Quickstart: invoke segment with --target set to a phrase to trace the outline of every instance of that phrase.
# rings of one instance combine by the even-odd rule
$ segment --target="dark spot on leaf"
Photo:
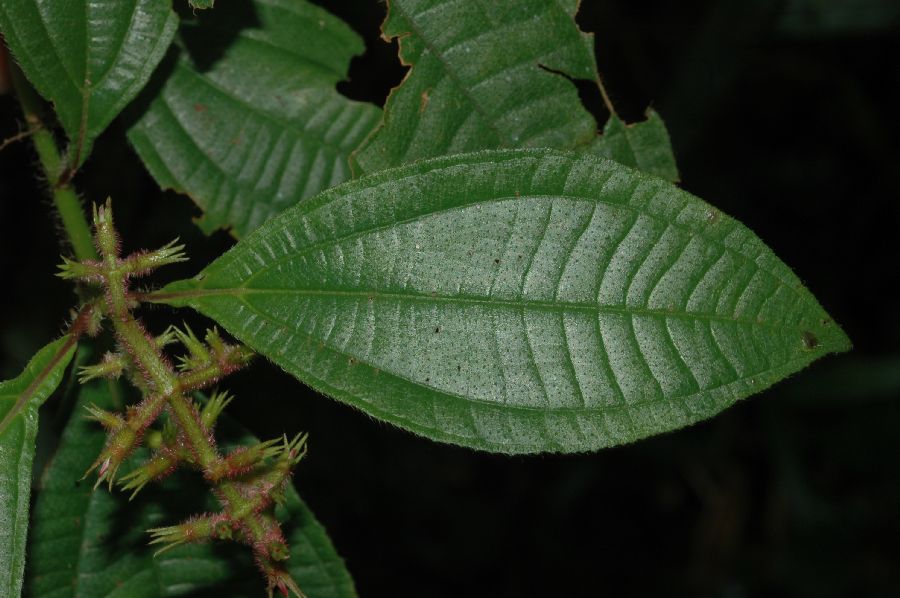
[[[348,361],[349,365],[355,365],[356,363],[356,359],[352,357],[350,357]]]
[[[430,377],[426,377],[425,381],[428,382],[430,382]]]
[[[434,331],[435,333],[439,333],[440,331],[440,327],[438,326],[439,327],[435,327]]]
[[[460,372],[461,370],[461,365],[457,365],[457,372]]]
[[[819,346],[819,341],[817,337],[811,332],[807,331],[803,331],[801,335],[804,347],[808,350],[814,349]]]
[[[494,263],[496,264],[500,264],[501,261],[500,258],[495,258]]]
[[[195,103],[193,107],[196,112],[198,113],[202,113],[206,111],[207,107],[203,104],[199,103]]]

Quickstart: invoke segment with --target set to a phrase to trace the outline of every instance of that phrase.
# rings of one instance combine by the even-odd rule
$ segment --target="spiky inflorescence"
[[[94,208],[94,238],[101,260],[82,262],[67,260],[60,266],[60,277],[99,286],[104,294],[94,310],[111,323],[120,349],[106,354],[100,363],[80,369],[81,382],[100,377],[128,377],[145,397],[123,414],[110,413],[92,405],[88,407],[89,416],[104,426],[109,434],[103,450],[85,475],[97,469],[97,486],[105,480],[111,489],[120,465],[142,444],[153,450],[152,457],[118,481],[133,497],[149,483],[163,479],[180,466],[194,467],[204,475],[221,506],[220,512],[195,516],[178,525],[150,530],[152,544],[161,546],[157,554],[185,543],[224,540],[239,541],[250,546],[271,594],[273,590],[303,595],[283,566],[290,553],[272,509],[279,500],[294,468],[306,452],[306,435],[267,441],[239,448],[223,455],[217,448],[213,433],[216,420],[233,397],[216,391],[201,409],[190,397],[191,392],[209,387],[228,374],[248,364],[254,354],[246,347],[226,343],[215,329],[208,331],[202,341],[186,325],[181,329],[171,327],[154,339],[132,313],[138,302],[127,286],[131,278],[144,275],[163,265],[184,261],[183,247],[173,242],[158,250],[140,252],[121,259],[119,238],[114,228],[109,199],[105,205]],[[175,368],[161,349],[177,341],[186,351]],[[150,428],[164,411],[169,415],[161,431]]]

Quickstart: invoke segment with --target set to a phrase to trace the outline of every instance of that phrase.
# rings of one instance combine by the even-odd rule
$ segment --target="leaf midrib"
[[[455,296],[384,291],[373,289],[348,290],[336,289],[263,288],[234,287],[221,289],[195,289],[184,291],[156,292],[142,297],[148,301],[167,304],[174,300],[221,296],[226,297],[233,296],[277,294],[311,296],[363,298],[367,300],[384,299],[401,301],[431,302],[470,305],[482,305],[492,307],[542,310],[562,314],[572,311],[607,314],[669,318],[697,319],[800,332],[808,331],[810,326],[785,324],[752,318],[730,317],[726,315],[664,309],[613,305],[530,299],[499,299],[460,295]]]
[[[553,407],[551,412],[558,413],[589,414],[598,409],[607,412],[632,409],[636,407],[665,402],[683,402],[689,399],[740,383],[748,383],[752,386],[756,385],[755,378],[762,375],[791,369],[796,365],[809,363],[812,359],[812,353],[799,355],[801,356],[773,367],[769,367],[707,388],[703,388],[681,395],[661,396],[597,408],[562,406]],[[500,403],[433,387],[396,371],[385,371],[389,374],[416,386],[459,400],[466,404],[476,403],[494,407],[531,412],[545,413],[547,409],[543,406]],[[374,369],[381,369],[367,360],[355,357],[359,364]],[[265,315],[244,300],[238,299],[251,310],[260,315]],[[330,350],[342,355],[351,355],[350,353],[329,345]],[[300,334],[308,339],[315,340],[312,334],[295,330],[293,332]],[[275,326],[285,328],[284,323],[276,321]]]
[[[21,393],[13,406],[0,423],[0,436],[15,418],[20,414],[22,410],[28,403],[30,399],[45,381],[50,374],[74,344],[76,341],[74,337],[70,335],[67,340],[53,356],[47,364],[37,373],[32,381]],[[12,395],[0,396],[3,399],[11,399]]]

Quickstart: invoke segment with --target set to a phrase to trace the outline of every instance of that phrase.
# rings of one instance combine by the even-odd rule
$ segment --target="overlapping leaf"
[[[192,509],[191,501],[204,494],[202,484],[185,484],[186,478],[169,479],[162,489],[147,488],[131,503],[125,494],[91,490],[91,484],[78,481],[104,445],[104,433],[96,424],[81,417],[82,407],[91,402],[108,409],[112,402],[105,382],[84,387],[75,413],[64,433],[60,448],[48,471],[35,508],[28,584],[32,596],[97,598],[109,596],[126,596],[130,598],[158,598],[177,595],[238,597],[262,595],[262,580],[243,546],[217,544],[182,546],[154,558],[145,529],[175,523]],[[349,575],[323,529],[291,486],[286,495],[286,507],[277,509],[292,551],[287,570],[310,598],[351,598],[356,595]],[[247,435],[222,419],[218,427],[228,435]]]
[[[477,153],[426,161],[380,173],[330,190],[270,221],[192,279],[171,284],[156,296],[157,301],[193,307],[215,319],[233,334],[309,385],[382,419],[433,439],[499,452],[584,451],[627,442],[702,420],[831,352],[848,349],[848,339],[796,277],[751,231],[706,203],[668,183],[606,160],[541,149]]]
[[[388,17],[382,28],[385,38],[399,38],[401,60],[412,67],[407,77],[387,100],[383,126],[369,138],[353,159],[363,174],[425,158],[476,150],[505,147],[546,147],[569,148],[589,143],[596,134],[596,122],[582,105],[575,87],[566,77],[597,80],[592,35],[581,32],[573,21],[578,1],[517,0],[504,2],[463,2],[451,0],[390,0]]]
[[[70,140],[70,161],[72,166],[78,167],[89,154],[94,140],[140,91],[163,56],[176,31],[178,18],[171,9],[171,3],[158,0],[72,0],[59,1],[18,0],[11,2],[0,2],[0,30],[26,76],[39,92],[53,103],[58,117]]]
[[[368,173],[425,158],[483,149],[538,147],[588,150],[674,181],[679,177],[665,125],[656,113],[651,112],[647,121],[629,128],[613,114],[602,137],[597,139],[595,119],[583,108],[575,86],[568,78],[600,82],[593,51],[593,36],[579,31],[574,19],[578,1],[550,2],[527,0],[493,3],[445,0],[391,0],[383,36],[399,39],[402,61],[412,67],[406,79],[388,98],[382,125],[353,156],[359,173]]]
[[[626,125],[617,115],[612,115],[606,125],[602,136],[598,136],[589,147],[588,152],[611,159],[623,164],[655,175],[670,181],[677,181],[679,176],[667,130],[660,116],[651,109],[647,114],[646,120],[632,125]]]
[[[349,178],[348,155],[376,125],[380,112],[376,106],[349,100],[336,91],[335,84],[346,77],[350,59],[363,50],[363,41],[338,18],[304,0],[256,0],[245,5],[224,6],[201,14],[196,23],[186,23],[182,28],[186,49],[145,113],[129,132],[129,139],[160,186],[187,193],[206,213],[200,224],[207,232],[224,226],[240,237],[292,204]]]
[[[66,336],[42,348],[30,361],[21,375],[9,381],[0,382],[0,564],[0,598],[18,597],[21,591],[28,523],[29,502],[38,418],[38,408],[58,386],[75,350],[75,342],[72,337]]]

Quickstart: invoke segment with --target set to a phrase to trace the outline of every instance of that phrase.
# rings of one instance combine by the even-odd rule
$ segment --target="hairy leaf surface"
[[[18,0],[11,2],[0,2],[0,27],[7,43],[26,76],[39,92],[54,104],[59,120],[71,141],[69,162],[77,167],[87,158],[94,140],[138,93],[148,81],[153,70],[162,58],[176,31],[178,18],[171,9],[171,3],[159,0],[72,0],[57,1]]]
[[[196,510],[215,510],[216,504],[196,505],[197,497],[207,494],[201,481],[184,474],[174,475],[161,486],[151,485],[129,503],[126,494],[116,491],[111,495],[104,487],[92,492],[90,482],[80,480],[103,446],[105,436],[99,425],[82,417],[84,406],[92,402],[105,409],[113,406],[106,381],[83,387],[77,407],[64,432],[60,448],[46,474],[35,509],[28,586],[33,596],[100,598],[104,597],[155,598],[180,595],[241,597],[262,595],[263,582],[244,546],[228,544],[184,545],[154,558],[145,529],[177,523]],[[290,485],[286,495],[286,506],[276,510],[291,548],[288,570],[309,598],[351,598],[356,595],[351,578],[321,526]],[[220,415],[218,431],[247,443],[255,439]],[[137,452],[138,459],[148,455],[144,450]]]
[[[76,343],[72,337],[66,336],[42,348],[29,362],[22,374],[12,380],[0,382],[0,564],[0,598],[12,598],[20,595],[24,565],[32,471],[38,422],[38,408],[56,389],[75,350]]]
[[[385,38],[399,38],[401,60],[412,67],[405,80],[387,99],[383,126],[374,133],[354,157],[362,174],[428,157],[501,147],[546,147],[569,148],[590,142],[596,134],[596,122],[582,105],[575,87],[566,77],[597,80],[592,35],[581,32],[573,20],[578,1],[515,0],[506,2],[464,2],[449,0],[392,0],[382,30]]]
[[[196,308],[309,385],[378,417],[430,438],[499,452],[585,451],[635,440],[702,420],[829,353],[848,349],[848,339],[791,271],[749,229],[674,185],[607,160],[545,150],[513,150],[475,153],[432,160],[382,172],[323,193],[272,220],[190,280],[170,284],[155,300]]]
[[[182,26],[186,50],[140,120],[129,130],[129,139],[160,186],[188,194],[206,212],[200,226],[208,232],[220,227],[229,228],[236,237],[245,235],[269,217],[300,200],[349,178],[349,155],[375,126],[381,112],[376,106],[347,99],[336,91],[335,84],[346,77],[350,59],[364,50],[362,39],[338,18],[304,0],[254,0],[243,13],[236,4],[200,14],[197,21]]]

